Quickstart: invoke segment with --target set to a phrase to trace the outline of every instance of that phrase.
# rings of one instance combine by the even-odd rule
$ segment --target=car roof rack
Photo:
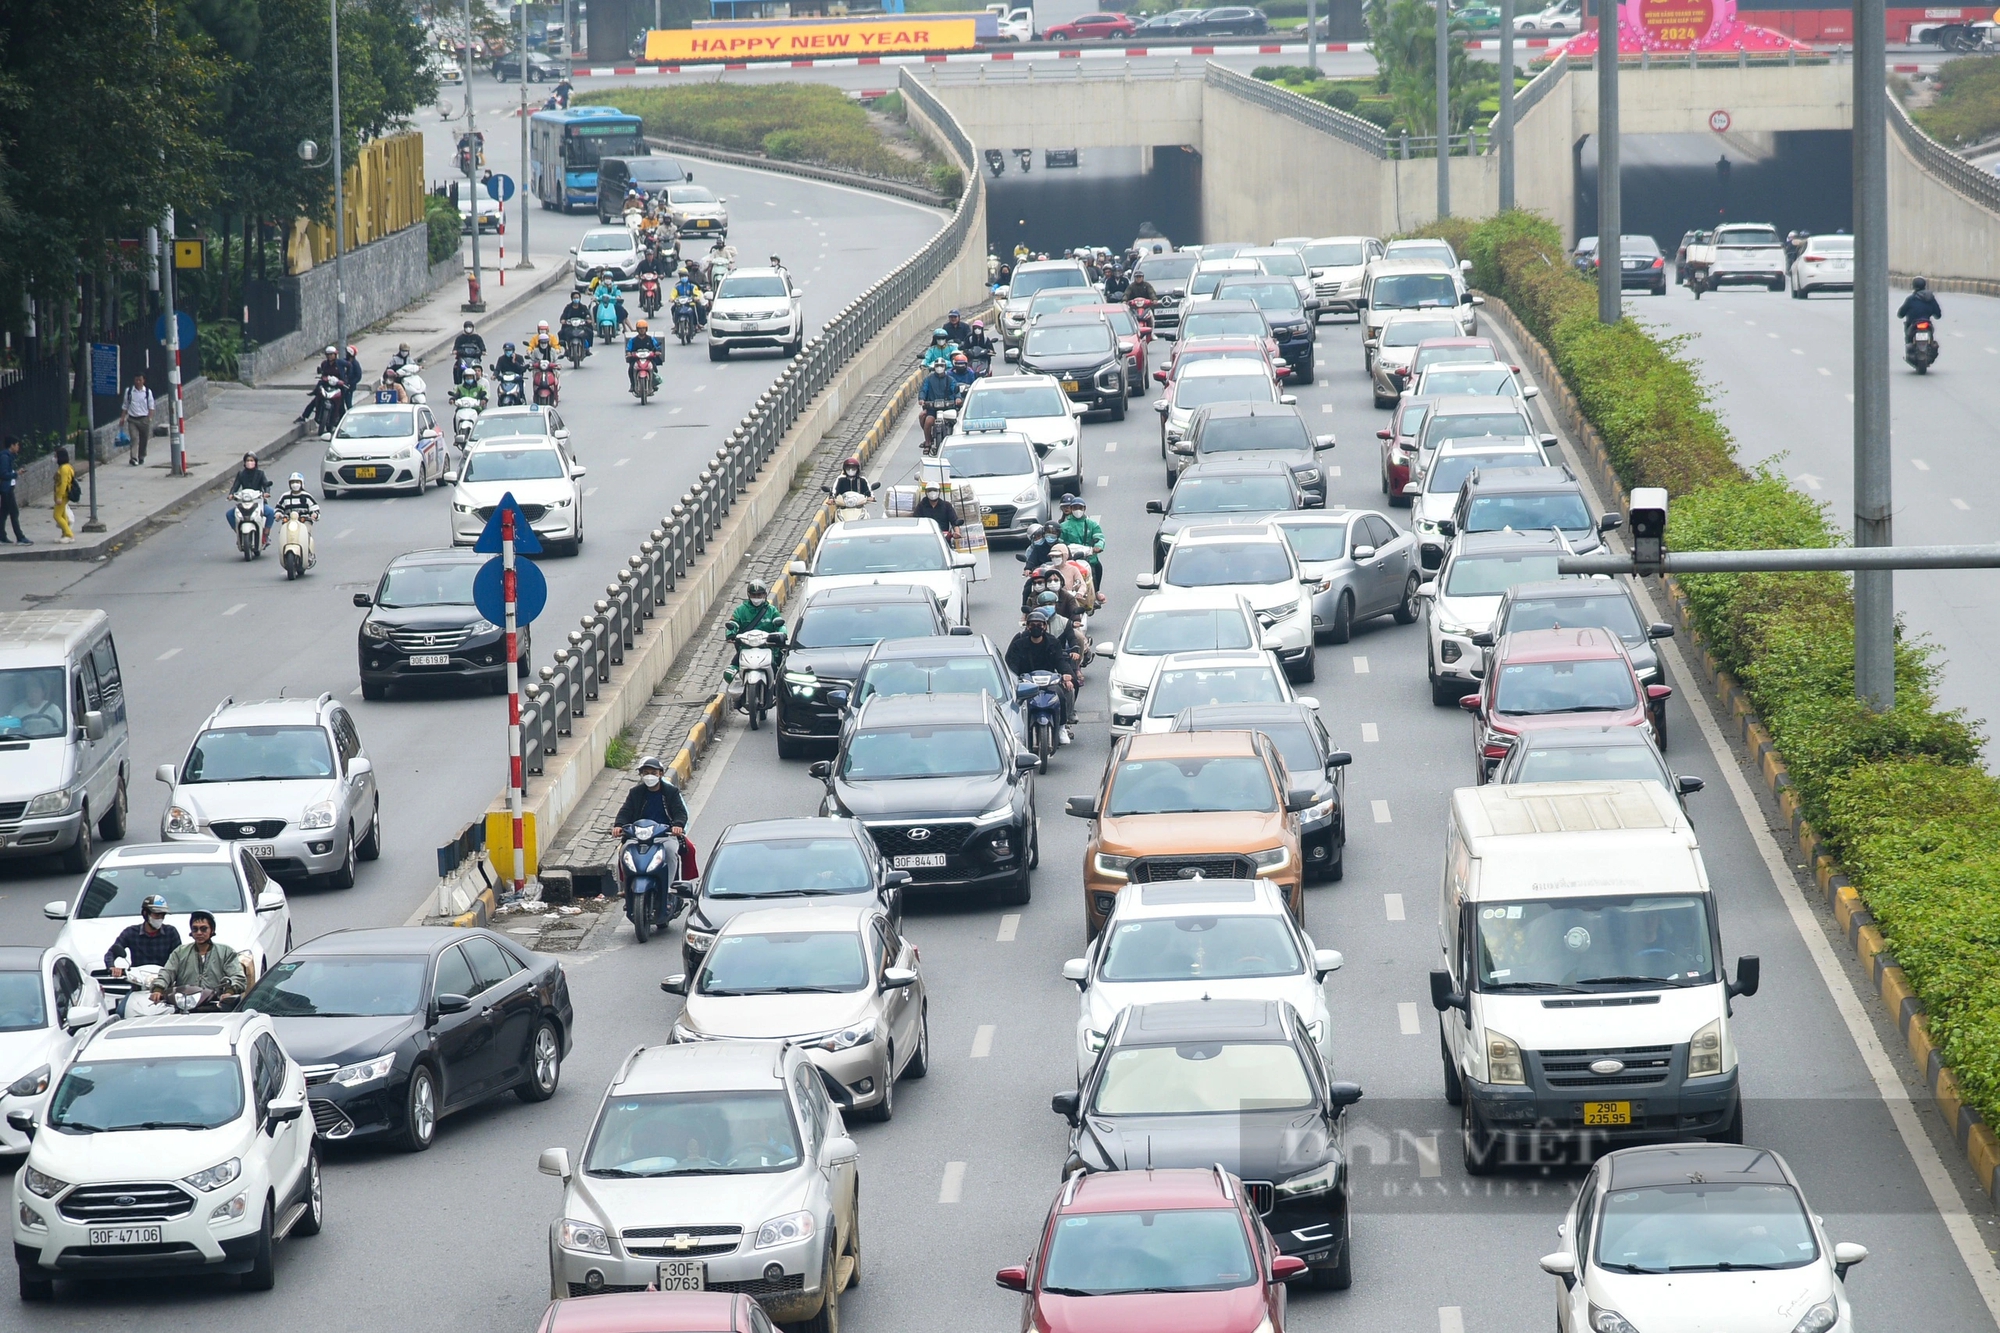
[[[1228,1200],[1234,1201],[1236,1196],[1228,1174],[1220,1163],[1215,1163],[1212,1168],[1215,1174],[1224,1196]]]

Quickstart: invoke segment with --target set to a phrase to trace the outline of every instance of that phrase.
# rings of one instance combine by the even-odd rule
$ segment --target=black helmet
[[[753,600],[769,597],[769,591],[767,585],[761,580],[753,579],[746,584],[746,597]]]
[[[637,765],[637,771],[643,772],[649,769],[664,772],[664,764],[658,756],[649,754],[641,758]]]
[[[1921,276],[1912,278],[1911,289],[1916,292],[1922,292],[1926,290],[1928,286],[1927,278]]]

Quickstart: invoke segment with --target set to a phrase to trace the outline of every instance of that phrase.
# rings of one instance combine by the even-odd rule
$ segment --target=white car
[[[1403,311],[1426,311],[1454,315],[1459,325],[1456,336],[1472,337],[1476,334],[1475,308],[1484,300],[1472,294],[1458,271],[1444,260],[1435,258],[1396,258],[1386,255],[1369,263],[1364,273],[1359,295],[1364,353],[1363,370],[1372,370],[1372,342],[1391,315]]]
[[[255,1012],[133,1018],[95,1030],[78,1048],[59,1077],[12,1188],[12,1230],[23,1300],[49,1300],[57,1278],[159,1278],[235,1272],[245,1290],[269,1290],[274,1284],[273,1243],[290,1235],[315,1236],[323,1226],[323,1201],[313,1122],[305,1113],[305,1074],[278,1044],[270,1016]]]
[[[794,595],[798,605],[803,605],[815,594],[828,588],[907,583],[928,588],[935,596],[949,625],[967,625],[969,581],[975,557],[953,551],[936,524],[928,519],[888,518],[846,521],[823,535],[812,562],[792,561],[788,572],[806,580]]]
[[[1209,999],[1285,1000],[1298,1012],[1328,1068],[1333,1067],[1330,1017],[1322,981],[1344,961],[1339,951],[1318,949],[1291,916],[1282,888],[1268,879],[1157,883],[1122,888],[1110,919],[1085,956],[1064,962],[1061,974],[1082,992],[1075,1034],[1079,1084],[1093,1066],[1118,1013],[1131,1005]]]
[[[1854,287],[1854,239],[1851,234],[1813,235],[1790,267],[1790,289],[1794,298],[1803,300],[1816,291],[1852,291]]]
[[[1245,652],[1197,652],[1171,655],[1162,659],[1142,705],[1136,730],[1140,735],[1174,731],[1176,718],[1183,709],[1209,704],[1238,703],[1289,703],[1296,700],[1317,708],[1318,700],[1294,694],[1285,673],[1271,652],[1261,650]]]
[[[609,270],[613,280],[622,288],[636,288],[638,284],[637,267],[643,254],[633,231],[621,224],[590,228],[570,251],[573,256],[573,276],[576,284],[583,285],[599,270]]]
[[[1709,286],[1716,290],[1726,284],[1763,284],[1773,291],[1783,290],[1787,284],[1784,244],[1774,226],[1766,224],[1731,224],[1716,228],[1708,251],[1712,256],[1708,273]]]
[[[704,186],[689,184],[674,184],[664,190],[664,217],[676,227],[683,238],[698,234],[705,236],[726,236],[729,229],[729,216],[725,198],[716,195]]]
[[[967,390],[957,429],[964,431],[967,421],[1006,421],[1005,429],[1025,434],[1040,455],[1042,471],[1054,495],[1081,491],[1080,451],[1082,407],[1070,400],[1054,375],[1009,375],[982,377]]]
[[[1153,402],[1162,424],[1162,454],[1167,458],[1168,485],[1177,480],[1185,457],[1175,450],[1186,433],[1195,408],[1213,403],[1234,402],[1295,404],[1297,396],[1280,393],[1263,359],[1227,357],[1186,366],[1172,383],[1167,395]]]
[[[111,976],[104,960],[124,930],[141,924],[141,902],[158,894],[167,900],[167,921],[183,943],[190,941],[189,916],[195,909],[209,912],[215,920],[214,939],[244,954],[248,984],[291,947],[291,921],[286,891],[267,875],[247,844],[204,837],[198,840],[124,845],[102,855],[87,877],[73,902],[58,899],[43,905],[44,916],[63,923],[53,947],[88,970],[114,1005],[132,990],[129,981]]]
[[[1464,480],[1475,470],[1484,467],[1540,467],[1548,461],[1529,423],[1512,402],[1489,398],[1475,401],[1491,411],[1482,416],[1461,412],[1438,419],[1438,428],[1426,445],[1420,432],[1419,452],[1412,471],[1419,477],[1404,488],[1412,501],[1411,527],[1417,536],[1424,568],[1437,569],[1450,542],[1442,533],[1441,523],[1452,515]],[[1463,400],[1437,400],[1426,420],[1426,433],[1442,407],[1457,408]]]
[[[1040,459],[1026,433],[1011,430],[963,429],[965,422],[960,432],[946,437],[940,448],[940,456],[949,466],[953,480],[970,486],[983,508],[985,527],[990,538],[1025,538],[1030,525],[1052,519],[1052,506]],[[989,424],[976,421],[968,424],[978,428]]]
[[[1249,603],[1235,589],[1175,589],[1152,592],[1138,600],[1119,638],[1095,644],[1095,655],[1112,661],[1107,686],[1112,735],[1129,734],[1136,728],[1144,701],[1161,661],[1174,653],[1202,651],[1246,651],[1263,645],[1265,636]]]
[[[1254,258],[1231,257],[1201,260],[1193,273],[1182,301],[1183,316],[1192,308],[1204,302],[1215,299],[1216,289],[1225,277],[1260,276],[1264,270]]]
[[[1598,1158],[1557,1230],[1561,1249],[1540,1259],[1541,1269],[1558,1278],[1557,1333],[1597,1333],[1602,1330],[1723,1328],[1791,1333],[1833,1333],[1854,1328],[1844,1283],[1848,1271],[1869,1257],[1862,1244],[1830,1242],[1784,1158],[1767,1148],[1718,1143],[1683,1143],[1623,1148]]]
[[[469,446],[507,437],[540,437],[552,442],[567,443],[570,433],[558,409],[551,406],[526,404],[501,407],[490,407],[481,414],[470,435]]]
[[[1558,2],[1536,12],[1519,14],[1513,19],[1516,32],[1575,32],[1579,30],[1582,14],[1582,0],[1558,0]]]
[[[726,359],[731,350],[749,348],[776,348],[788,356],[797,356],[803,345],[802,293],[787,270],[778,268],[740,268],[726,275],[715,293],[708,320],[708,343],[710,360]]]
[[[570,455],[566,443],[532,436],[489,440],[469,448],[462,466],[444,477],[454,485],[450,516],[453,546],[466,546],[476,542],[501,499],[511,491],[536,537],[548,548],[558,548],[576,556],[584,538],[579,481],[588,471]]]
[[[479,228],[482,233],[494,233],[498,231],[501,219],[501,204],[482,183],[476,190],[479,219]],[[461,234],[470,234],[472,230],[472,216],[474,205],[474,194],[462,181],[456,184],[457,196],[457,207],[461,222]]]
[[[1312,607],[1312,591],[1283,532],[1272,524],[1201,524],[1182,529],[1173,542],[1161,572],[1137,577],[1139,588],[1225,589],[1242,595],[1255,612],[1269,648],[1295,680],[1307,683],[1315,678],[1316,662]]]
[[[1302,251],[1320,305],[1315,320],[1331,314],[1359,314],[1358,303],[1363,271],[1369,261],[1380,256],[1383,250],[1382,242],[1371,236],[1330,236],[1308,241]]]
[[[1300,307],[1304,308],[1307,302],[1315,299],[1315,286],[1301,251],[1292,247],[1275,245],[1242,251],[1235,258],[1254,260],[1263,273],[1270,276],[1283,276],[1291,279],[1298,294]]]
[[[1364,355],[1369,361],[1374,406],[1379,409],[1394,406],[1402,384],[1406,381],[1419,344],[1432,339],[1459,337],[1459,325],[1450,311],[1396,311],[1386,318],[1364,343]]]
[[[1496,362],[1440,362],[1422,369],[1411,386],[1403,390],[1402,398],[1432,398],[1452,396],[1483,395],[1529,399],[1539,397],[1538,387],[1523,383],[1516,367]]]
[[[421,495],[432,481],[440,480],[451,466],[452,447],[428,404],[359,404],[344,415],[323,453],[321,487],[328,500],[346,494],[398,491]]]
[[[80,958],[63,949],[23,945],[0,945],[0,1161],[17,1159],[29,1150],[28,1134],[5,1123],[5,1116],[18,1111],[38,1116],[47,1103],[47,1093],[83,1034],[104,1020],[108,1006],[89,970],[90,960]]]
[[[1491,630],[1502,597],[1513,585],[1559,578],[1557,562],[1564,551],[1553,535],[1495,532],[1467,534],[1457,540],[1435,579],[1420,586],[1417,596],[1424,602],[1428,673],[1434,705],[1453,704],[1477,687],[1484,652],[1471,642],[1474,635]]]

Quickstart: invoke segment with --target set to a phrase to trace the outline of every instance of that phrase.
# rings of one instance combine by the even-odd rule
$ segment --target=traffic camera
[[[1665,545],[1668,511],[1668,491],[1658,487],[1640,487],[1630,491],[1629,509],[1633,559],[1636,564],[1658,566],[1663,562],[1666,551]]]

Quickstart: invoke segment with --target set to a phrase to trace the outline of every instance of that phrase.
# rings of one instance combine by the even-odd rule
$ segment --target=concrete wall
[[[433,266],[428,257],[428,228],[421,223],[349,252],[342,259],[347,311],[345,326],[352,333],[373,324],[432,291],[439,284],[456,276],[461,265],[455,258]],[[298,276],[300,324],[298,331],[263,345],[254,353],[240,359],[240,378],[247,383],[263,383],[336,338],[336,294],[333,265],[327,262]]]
[[[1576,237],[1572,204],[1575,188],[1575,137],[1573,133],[1573,95],[1578,79],[1564,75],[1544,75],[1554,79],[1539,101],[1516,119],[1515,200],[1517,207],[1547,216],[1561,228],[1566,248],[1574,245]]]
[[[1300,122],[1194,80],[1183,80],[1198,97],[1207,93],[1197,142],[1203,154],[1203,236],[1212,239],[1267,239],[1282,235],[1381,234],[1385,218],[1394,214],[1395,185],[1382,160],[1364,148],[1315,131]]]
[[[1924,167],[1893,130],[1888,135],[1887,178],[1890,268],[1898,273],[1927,275],[1935,279],[2000,280],[2000,214],[1971,200]]]
[[[1693,69],[1661,63],[1642,68],[1623,63],[1619,72],[1619,117],[1621,134],[1714,134],[1709,117],[1718,110],[1728,112],[1733,132],[1851,129],[1853,68],[1847,64],[1757,65],[1708,65]],[[1564,81],[1570,86],[1572,140],[1595,133],[1597,110],[1595,70],[1573,70]]]
[[[1063,62],[1074,75],[1038,75],[1033,64],[1023,66],[1031,77],[1009,76],[962,82],[923,78],[924,85],[944,102],[978,149],[1052,148],[1087,148],[1128,145],[1201,144],[1204,107],[1201,63],[1193,61],[1182,78],[1085,77],[1084,61]]]

